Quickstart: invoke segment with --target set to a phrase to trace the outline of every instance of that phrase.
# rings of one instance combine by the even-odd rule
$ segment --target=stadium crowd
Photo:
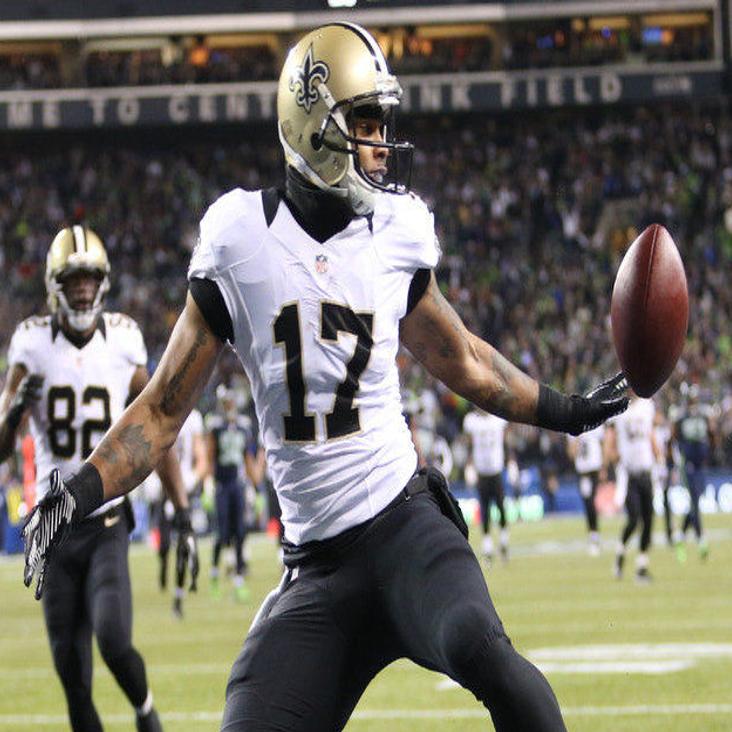
[[[525,118],[433,117],[405,120],[401,134],[416,142],[414,186],[434,211],[444,255],[437,276],[468,325],[536,378],[558,378],[554,385],[568,391],[581,390],[618,368],[609,331],[608,313],[614,273],[627,243],[651,221],[665,224],[679,245],[689,280],[691,311],[688,344],[672,380],[676,387],[684,380],[699,381],[707,401],[718,406],[719,424],[726,438],[732,435],[732,342],[729,325],[732,297],[726,278],[732,256],[732,117],[726,109],[640,108],[569,115],[560,112]],[[0,177],[0,263],[5,279],[0,294],[0,371],[4,372],[7,347],[16,322],[44,307],[43,265],[51,235],[70,219],[86,222],[104,238],[112,264],[110,307],[135,316],[145,333],[152,369],[158,360],[186,293],[185,269],[197,236],[197,223],[206,208],[220,193],[236,186],[254,188],[280,181],[282,161],[276,141],[254,126],[245,132],[230,130],[228,143],[210,144],[200,132],[180,132],[180,139],[151,135],[111,147],[106,138],[67,145],[63,137],[39,141],[34,153],[29,145],[7,147]],[[434,385],[404,357],[405,390],[435,405],[435,430],[450,442],[458,435],[466,405]],[[566,460],[561,443],[535,435],[527,439],[526,452]],[[730,439],[723,440],[715,462],[731,465]],[[666,396],[679,391],[671,387],[660,392],[661,407]],[[231,373],[237,366],[227,358],[221,367]]]
[[[622,31],[601,28],[574,30],[569,21],[550,21],[543,23],[500,29],[494,36],[480,35],[454,38],[423,36],[408,29],[402,34],[384,35],[384,42],[392,69],[396,74],[444,73],[507,70],[571,66],[593,66],[612,63],[636,63],[709,60],[712,52],[711,26],[695,26],[664,31],[658,27],[643,35],[640,27]],[[0,90],[10,90],[73,87],[147,86],[151,85],[263,81],[277,78],[282,59],[269,45],[218,46],[208,44],[204,37],[171,39],[160,47],[128,50],[96,49],[87,52],[80,46],[68,46],[58,53],[45,51],[4,54],[0,45]]]

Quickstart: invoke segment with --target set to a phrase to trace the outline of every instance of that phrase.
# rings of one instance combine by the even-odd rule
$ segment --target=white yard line
[[[674,716],[697,715],[721,715],[732,714],[732,704],[674,704],[670,705],[594,706],[563,707],[563,715],[567,717],[588,716],[612,717],[633,716]],[[353,714],[352,721],[387,720],[407,720],[426,719],[430,720],[451,719],[487,719],[487,712],[476,706],[475,708],[433,709],[358,710]],[[65,727],[68,723],[67,716],[60,715],[11,714],[13,715],[0,715],[0,727],[35,726],[39,725]],[[221,718],[222,710],[215,711],[202,711],[161,713],[162,720],[169,722],[218,722]],[[131,712],[127,714],[117,714],[107,715],[104,720],[105,725],[114,726],[118,725],[130,726]]]

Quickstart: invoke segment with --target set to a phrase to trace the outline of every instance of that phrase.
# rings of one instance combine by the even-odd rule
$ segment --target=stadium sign
[[[720,95],[724,89],[722,68],[714,62],[656,66],[653,72],[637,67],[612,67],[520,72],[499,72],[446,75],[405,76],[401,79],[404,89],[403,110],[412,113],[479,111],[494,112],[520,109],[651,101]],[[276,110],[276,84],[271,82],[146,87],[0,92],[0,130],[72,129],[203,124],[221,124],[274,119]]]

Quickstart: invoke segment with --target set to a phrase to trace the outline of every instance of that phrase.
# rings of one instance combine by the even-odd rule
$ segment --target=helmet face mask
[[[377,192],[401,194],[409,191],[413,146],[408,142],[395,140],[392,121],[394,111],[400,102],[402,90],[396,78],[390,74],[383,53],[374,39],[361,27],[348,23],[333,23],[316,29],[307,35],[290,51],[281,74],[278,89],[278,131],[287,162],[315,187],[346,199],[356,214],[363,215],[373,210],[374,197]],[[363,169],[359,153],[362,147],[385,149],[387,154],[382,173],[376,176]],[[353,121],[365,112],[369,118],[378,117],[382,122],[382,135],[365,139],[354,134]]]
[[[321,130],[312,141],[314,147],[324,145],[334,151],[349,155],[352,160],[353,170],[366,185],[387,193],[404,194],[410,191],[412,161],[414,146],[408,142],[396,140],[394,134],[394,115],[396,104],[368,98],[364,100],[346,100],[339,103],[325,119]],[[362,169],[359,152],[360,146],[385,150],[388,154],[388,164],[384,175],[375,176]],[[359,137],[354,131],[358,120],[377,120],[380,130],[380,140]]]
[[[47,291],[48,306],[52,314],[59,313],[72,330],[81,333],[85,332],[94,326],[102,311],[105,297],[109,289],[109,263],[105,249],[99,237],[92,230],[77,226],[73,226],[61,230],[53,240],[47,256],[45,280]],[[88,275],[97,280],[96,290],[90,304],[79,308],[75,297],[70,298],[67,290],[83,290],[85,283],[76,281],[80,275]]]

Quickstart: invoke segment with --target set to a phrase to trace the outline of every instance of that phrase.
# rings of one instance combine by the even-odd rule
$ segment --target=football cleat
[[[163,728],[156,710],[153,708],[147,714],[143,715],[136,714],[136,728],[137,732],[163,732]]]

